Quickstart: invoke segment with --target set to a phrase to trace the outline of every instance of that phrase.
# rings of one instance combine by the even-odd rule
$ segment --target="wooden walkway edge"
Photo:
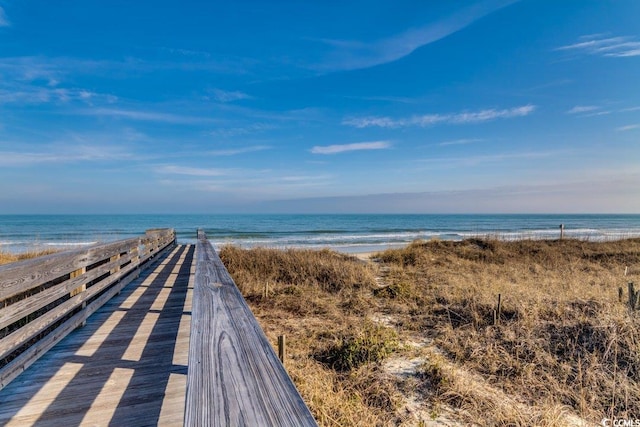
[[[191,326],[185,419],[185,426],[317,426],[315,421],[232,279],[203,232],[199,230],[196,254],[196,268]]]
[[[88,319],[85,326],[72,332],[13,381],[0,391],[0,425],[7,426],[129,426],[182,425],[184,417],[193,273],[194,245],[174,247],[166,256],[158,256],[150,268],[109,301]]]

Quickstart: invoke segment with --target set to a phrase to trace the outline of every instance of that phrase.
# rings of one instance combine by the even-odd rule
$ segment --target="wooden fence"
[[[148,266],[150,259],[171,249],[176,242],[174,229],[149,229],[144,236],[89,247],[84,249],[68,251],[24,261],[0,266],[0,390],[70,332],[83,324],[90,315],[139,275],[141,270]]]
[[[311,414],[229,274],[203,232],[199,229],[196,250],[196,265],[191,324],[185,416],[185,426],[263,426],[270,425],[293,426],[313,426],[317,425]]]

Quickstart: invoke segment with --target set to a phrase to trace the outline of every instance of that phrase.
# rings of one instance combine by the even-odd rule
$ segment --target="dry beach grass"
[[[53,249],[43,250],[34,251],[19,253],[6,252],[0,250],[0,265],[18,261],[22,260],[29,259],[57,252],[57,250]]]
[[[640,418],[640,314],[629,307],[626,283],[640,278],[640,238],[600,243],[575,240],[506,242],[474,239],[460,242],[442,241],[416,242],[405,248],[376,254],[376,262],[363,263],[356,258],[328,251],[223,248],[220,255],[273,343],[278,335],[286,333],[289,347],[287,369],[321,425],[426,425],[430,423],[492,425],[578,425],[598,423],[603,417]],[[498,294],[501,298],[500,316],[494,320]],[[618,287],[624,290],[620,300]]]

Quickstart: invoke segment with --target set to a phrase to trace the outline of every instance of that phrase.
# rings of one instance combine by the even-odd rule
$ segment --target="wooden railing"
[[[89,247],[84,249],[68,251],[24,261],[0,266],[0,390],[70,332],[83,324],[88,317],[130,282],[139,276],[141,270],[149,264],[150,259],[172,248],[175,244],[175,233],[173,229],[147,230],[144,236]]]
[[[317,425],[308,409],[232,279],[204,233],[199,229],[196,250],[196,264],[191,324],[185,416],[185,426],[265,426],[269,425],[292,426],[313,426]]]

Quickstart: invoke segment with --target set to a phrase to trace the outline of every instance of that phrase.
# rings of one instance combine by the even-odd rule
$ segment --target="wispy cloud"
[[[213,97],[216,101],[224,103],[236,101],[246,99],[252,99],[253,97],[243,92],[239,91],[227,91],[219,89],[212,89],[211,92]]]
[[[124,64],[120,62],[106,61],[101,61],[63,57],[25,56],[19,57],[8,57],[0,58],[0,74],[4,78],[27,82],[45,82],[51,87],[56,86],[67,76],[71,74],[85,74],[108,73],[124,68]]]
[[[441,146],[464,145],[465,145],[483,141],[483,139],[475,138],[463,138],[465,139],[461,139],[446,141],[442,142],[437,145]]]
[[[47,163],[66,163],[104,161],[133,159],[134,155],[119,147],[84,145],[67,145],[51,144],[53,145],[40,146],[37,151],[0,151],[0,165],[5,166],[26,166]]]
[[[628,36],[606,37],[601,34],[581,36],[579,41],[572,44],[559,47],[555,50],[564,50],[581,52],[586,54],[603,56],[608,57],[627,57],[640,56],[640,42],[634,37]]]
[[[8,19],[5,13],[3,8],[0,5],[0,27],[9,26],[10,24]]]
[[[251,146],[232,149],[219,150],[215,150],[206,152],[206,154],[217,156],[230,156],[254,152],[267,150],[272,147],[265,145],[254,145],[256,146]]]
[[[184,174],[187,178],[165,179],[159,180],[162,184],[173,187],[185,192],[197,191],[195,192],[223,193],[235,197],[248,197],[255,200],[270,199],[274,197],[281,197],[283,193],[298,196],[308,195],[308,188],[319,188],[326,187],[332,180],[332,175],[299,173],[295,171],[276,171],[268,169],[248,169],[220,170],[220,176],[199,174],[200,168],[190,168],[178,167],[179,170],[186,169]]]
[[[523,159],[527,160],[545,158],[557,156],[561,154],[566,154],[567,150],[558,150],[554,151],[532,151],[505,153],[499,153],[487,155],[479,155],[459,157],[444,157],[423,159],[422,162],[432,165],[436,169],[444,169],[475,166],[488,163],[497,163],[514,160]]]
[[[592,105],[588,106],[575,106],[566,112],[568,114],[580,114],[587,113],[599,110],[600,108],[599,106],[595,106]]]
[[[216,123],[215,119],[209,117],[182,115],[177,114],[160,112],[137,110],[110,108],[97,108],[93,109],[88,109],[77,112],[82,115],[103,116],[115,117],[139,121],[161,122],[175,124],[207,124]]]
[[[268,130],[274,129],[276,127],[272,124],[260,123],[254,123],[244,126],[240,127],[236,127],[218,128],[210,132],[211,136],[227,138],[255,133],[262,132]]]
[[[389,117],[368,117],[347,119],[342,122],[345,125],[361,128],[371,127],[396,128],[414,126],[425,127],[438,124],[467,124],[480,123],[499,119],[503,119],[527,116],[536,109],[536,105],[525,105],[518,107],[498,110],[496,109],[487,109],[474,112],[464,112],[449,114],[435,114],[417,115],[407,118],[394,119]]]
[[[628,125],[619,127],[615,130],[619,131],[628,131],[638,129],[640,129],[640,124],[631,124],[633,125]]]
[[[37,87],[33,86],[16,84],[14,82],[13,86],[2,88],[0,82],[0,104],[7,104],[11,103],[22,104],[70,103],[79,102],[90,105],[95,103],[108,104],[113,104],[119,99],[114,95],[97,93],[83,89],[75,88]]]
[[[164,165],[156,168],[156,172],[166,174],[185,175],[189,176],[208,177],[215,177],[224,176],[228,175],[230,171],[228,169],[206,168],[200,168],[183,166],[171,165]]]
[[[203,71],[226,74],[246,74],[247,69],[256,65],[252,60],[237,59],[239,60],[219,61],[208,59],[197,59],[177,61],[173,60],[153,60],[134,58],[128,58],[124,60],[97,60],[84,58],[66,57],[32,56],[20,56],[16,57],[0,57],[0,77],[22,81],[33,82],[45,82],[50,86],[56,86],[71,76],[83,75],[115,77],[127,77],[131,72],[146,73],[175,70],[187,72],[198,71]]]
[[[319,40],[333,49],[325,62],[314,67],[321,71],[333,71],[361,69],[395,61],[410,54],[419,48],[444,38],[463,29],[479,19],[493,12],[514,2],[513,0],[491,0],[484,1],[455,13],[449,17],[422,27],[410,29],[404,32],[387,38],[372,42],[367,42],[343,40]]]
[[[375,141],[371,142],[367,142],[355,143],[340,145],[319,146],[315,146],[310,150],[314,154],[336,154],[345,152],[367,150],[374,150],[387,149],[391,147],[391,144],[387,141]]]
[[[597,111],[590,113],[585,114],[581,117],[592,117],[599,116],[608,115],[612,113],[613,112],[608,110],[604,110],[602,111]]]
[[[204,51],[200,51],[188,49],[178,48],[162,47],[158,50],[165,52],[182,56],[189,57],[196,57],[211,58],[211,53]]]
[[[414,104],[421,102],[421,97],[413,98],[409,97],[393,96],[361,96],[345,95],[341,95],[342,98],[351,99],[363,100],[370,101],[375,101],[391,103]]]

